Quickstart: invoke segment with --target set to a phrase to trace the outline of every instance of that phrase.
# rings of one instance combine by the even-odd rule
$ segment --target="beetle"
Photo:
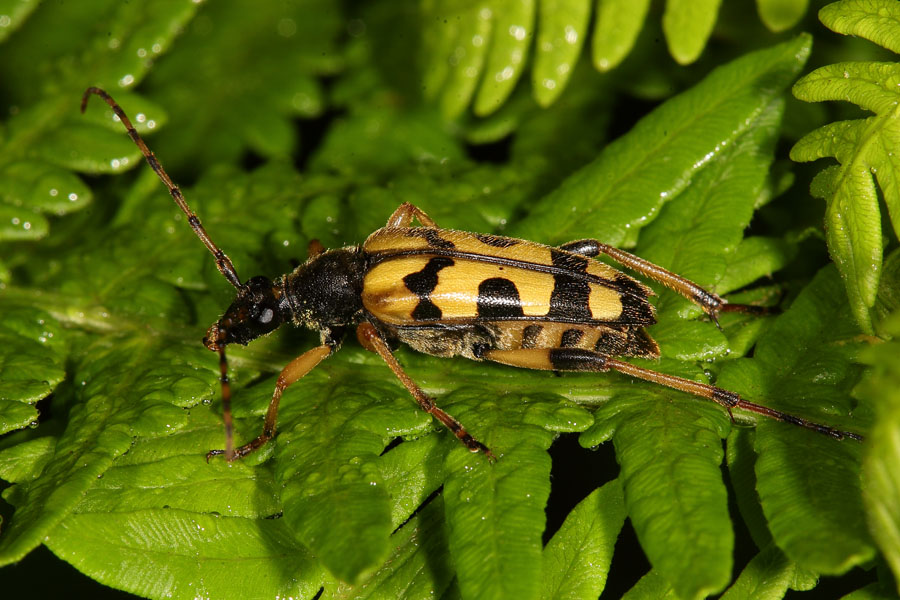
[[[221,454],[230,462],[258,450],[275,436],[278,407],[284,390],[338,350],[349,329],[355,327],[360,344],[379,355],[421,407],[448,428],[470,450],[495,458],[490,449],[473,437],[461,423],[440,408],[402,368],[391,349],[401,343],[423,353],[439,357],[459,356],[524,368],[557,371],[605,372],[613,370],[717,402],[730,413],[738,408],[834,437],[862,440],[862,436],[749,402],[738,394],[719,387],[657,372],[619,359],[624,357],[659,358],[659,347],[645,329],[656,322],[650,287],[595,258],[603,255],[641,275],[665,285],[695,303],[718,325],[717,315],[724,312],[765,313],[766,308],[729,302],[691,281],[639,257],[591,238],[554,247],[515,238],[442,229],[420,208],[404,202],[362,245],[326,250],[314,239],[307,261],[292,272],[273,280],[259,275],[242,283],[230,259],[213,241],[118,103],[104,90],[90,86],[81,98],[82,113],[91,95],[97,95],[108,104],[183,213],[196,234],[213,255],[219,272],[238,290],[235,300],[204,337],[205,346],[219,355],[225,430],[225,449],[209,451],[207,459]],[[234,343],[245,345],[287,323],[319,331],[321,344],[291,361],[279,374],[260,436],[234,449],[230,391],[225,347]]]

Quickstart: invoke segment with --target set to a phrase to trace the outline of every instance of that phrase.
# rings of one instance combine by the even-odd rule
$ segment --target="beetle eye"
[[[264,324],[269,323],[272,319],[274,315],[274,311],[270,308],[265,308],[262,312],[259,317],[259,322]]]

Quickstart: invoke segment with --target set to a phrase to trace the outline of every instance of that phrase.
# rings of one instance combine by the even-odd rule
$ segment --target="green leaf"
[[[271,519],[282,511],[271,473],[241,465],[207,464],[201,450],[221,443],[222,431],[220,418],[203,409],[191,414],[181,428],[166,437],[140,438],[84,495],[73,511],[44,541],[52,550],[84,572],[110,585],[149,597],[193,597],[198,593],[220,596],[235,593],[245,597],[292,593],[315,594],[324,575],[317,562],[294,540],[283,519]]]
[[[526,66],[532,37],[535,45],[531,80],[531,96],[540,107],[548,107],[560,98],[577,69],[582,47],[590,34],[592,63],[597,70],[603,72],[614,70],[638,46],[638,35],[643,28],[656,25],[646,23],[650,5],[649,0],[486,0],[470,3],[453,0],[430,0],[421,5],[418,15],[407,9],[395,12],[390,22],[421,28],[422,33],[422,90],[427,98],[438,102],[444,115],[449,118],[459,117],[471,105],[474,115],[484,116],[494,113],[509,99]],[[662,26],[671,56],[682,65],[694,62],[706,46],[716,21],[721,0],[688,1],[668,0],[662,20]],[[805,14],[807,0],[758,0],[760,17],[771,30],[778,31],[791,27]],[[394,63],[408,60],[408,56],[397,56]],[[664,92],[667,96],[672,85],[667,80]],[[640,76],[646,76],[647,70],[642,68]]]
[[[872,558],[873,549],[864,525],[858,476],[861,454],[861,445],[851,439],[839,444],[823,435],[794,428],[791,436],[778,435],[778,430],[791,426],[764,419],[757,426],[755,447],[758,454],[755,467],[759,497],[775,543],[799,566],[824,573],[841,573]],[[753,358],[730,362],[724,366],[717,384],[742,393],[745,397],[814,421],[840,427],[853,405],[847,394],[858,379],[860,368],[852,364],[861,344],[834,269],[824,269],[801,294],[786,313],[777,318],[760,339]],[[866,419],[856,421],[855,429],[865,426]]]
[[[735,492],[735,496],[738,508],[756,547],[765,548],[771,544],[772,536],[768,529],[766,519],[759,502],[759,496],[756,489],[757,481],[755,470],[757,455],[754,449],[755,441],[755,431],[735,427],[728,436],[726,451],[729,480]]]
[[[699,57],[713,28],[720,4],[722,0],[667,0],[666,7],[663,17],[663,29],[670,52],[675,60],[683,65],[692,63]]]
[[[590,421],[583,410],[559,401],[555,396],[508,396],[497,401],[485,400],[474,390],[461,390],[444,397],[444,401],[463,422],[471,415],[491,424],[490,435],[483,440],[501,458],[493,465],[481,455],[473,455],[456,443],[447,458],[448,477],[444,486],[450,552],[456,568],[460,589],[464,597],[483,598],[537,598],[541,591],[542,533],[544,526],[544,509],[549,493],[550,458],[546,452],[556,431],[583,429]],[[454,399],[467,401],[472,412],[464,412],[455,407]]]
[[[590,16],[591,2],[584,0],[539,0],[535,59],[532,75],[532,83],[534,90],[534,96],[538,104],[545,107],[554,102],[564,88],[572,72],[585,40]]]
[[[534,27],[536,0],[518,0],[499,3],[497,8],[490,49],[484,70],[483,80],[478,89],[473,108],[475,114],[481,116],[493,113],[502,105],[513,91],[524,70],[530,45],[530,40]]]
[[[885,258],[884,269],[874,310],[876,330],[881,337],[888,337],[891,335],[884,331],[885,323],[889,321],[892,314],[900,308],[900,250],[896,249]]]
[[[294,594],[311,598],[317,591],[316,576],[321,577],[315,559],[298,546],[280,520],[257,520],[192,513],[176,509],[134,511],[126,517],[84,513],[73,515],[61,523],[47,540],[47,545],[56,553],[83,571],[93,574],[97,580],[146,597],[194,598],[198,595],[252,597]]]
[[[761,111],[745,135],[738,138],[698,174],[688,190],[663,206],[658,217],[645,230],[649,242],[640,244],[639,255],[721,294],[731,290],[718,284],[734,260],[745,273],[769,269],[768,263],[759,268],[748,263],[746,251],[738,256],[745,228],[749,225],[758,199],[765,187],[772,159],[776,132],[783,112],[783,101],[777,100]],[[660,320],[663,327],[668,316],[689,303],[673,292],[665,291],[659,302]],[[712,351],[696,358],[708,358],[716,354]],[[688,311],[697,314],[699,310],[692,306]]]
[[[104,0],[93,4],[90,11],[74,5],[52,6],[29,2],[10,2],[7,8],[0,7],[0,41],[16,28],[16,35],[5,44],[0,76],[8,90],[9,119],[0,141],[0,174],[5,184],[0,196],[0,241],[38,239],[49,234],[49,223],[44,215],[59,215],[85,208],[92,200],[90,189],[69,170],[96,173],[118,172],[138,163],[139,151],[121,132],[121,123],[111,132],[112,112],[91,107],[89,120],[78,116],[78,97],[92,83],[113,90],[127,88],[142,80],[154,58],[165,52],[181,26],[193,16],[197,3],[175,0],[146,4],[123,4]],[[140,109],[132,114],[137,128],[143,132],[164,120],[156,107],[126,93],[127,106]],[[105,32],[102,40],[93,36],[97,27]],[[19,67],[25,64],[36,66],[28,70]],[[51,40],[44,34],[55,30]]]
[[[649,8],[649,0],[597,0],[596,21],[592,38],[592,57],[595,68],[601,72],[611,70],[618,66],[633,48]]]
[[[621,471],[627,509],[643,549],[659,574],[668,580],[681,598],[700,598],[723,589],[730,580],[732,551],[734,539],[728,516],[727,493],[721,477],[722,448],[720,438],[727,434],[728,419],[717,407],[691,399],[682,399],[669,390],[649,390],[628,394],[620,394],[596,413],[597,423],[581,437],[582,445],[595,445],[608,436],[609,429],[615,429],[612,437]],[[683,550],[676,555],[669,551],[673,546]]]
[[[414,173],[401,173],[386,186],[362,187],[350,201],[350,211],[355,217],[357,227],[351,231],[356,239],[363,239],[376,227],[382,226],[386,215],[390,215],[403,201],[411,202],[422,208],[439,224],[450,222],[455,228],[476,231],[493,230],[510,220],[514,208],[527,200],[536,181],[527,176],[523,176],[517,167],[478,167],[466,165],[459,167],[420,168]]]
[[[105,173],[118,173],[131,168],[139,162],[141,155],[139,150],[128,138],[104,128],[84,123],[73,123],[51,133],[31,148],[31,154],[37,158],[68,169],[92,174]]]
[[[53,455],[56,443],[56,437],[46,436],[29,440],[10,447],[0,452],[0,477],[12,483],[29,480],[39,476],[49,460]]]
[[[546,600],[553,599],[596,599],[604,588],[613,554],[613,548],[625,519],[624,499],[619,481],[614,480],[593,492],[571,511],[560,529],[547,544],[543,553],[543,563],[544,573],[541,598]]]
[[[444,519],[444,503],[438,496],[392,536],[391,540],[395,549],[382,568],[368,580],[355,587],[339,582],[333,586],[326,586],[325,598],[355,599],[376,598],[396,598],[400,600],[415,600],[429,596],[439,596],[450,584],[454,572],[447,548],[447,529]]]
[[[464,154],[458,143],[448,132],[437,111],[425,110],[412,113],[401,113],[388,106],[368,107],[361,107],[346,119],[341,120],[334,125],[311,161],[311,169],[318,171],[333,171],[368,178],[383,172],[391,172],[413,161],[427,166],[433,164],[449,164],[455,166],[462,161]]]
[[[41,162],[19,162],[7,165],[0,172],[4,182],[4,189],[1,193],[3,204],[24,208],[39,213],[51,213],[57,215],[63,215],[80,209],[92,201],[92,192],[78,177],[63,169]]]
[[[0,204],[0,241],[11,241],[34,240],[45,237],[49,230],[49,223],[45,217],[26,209]]]
[[[881,582],[875,582],[842,597],[842,600],[891,600],[896,598],[896,593],[887,585]]]
[[[608,243],[619,246],[652,220],[665,203],[680,194],[707,163],[737,139],[770,104],[801,68],[809,51],[809,38],[802,36],[783,44],[747,55],[715,71],[696,86],[667,102],[643,119],[627,134],[606,147],[597,159],[571,176],[556,190],[537,203],[526,218],[516,224],[510,233],[521,237],[559,242],[585,237],[596,237]]]
[[[276,479],[282,487],[281,496],[285,509],[285,520],[298,537],[337,578],[354,584],[371,574],[383,561],[389,552],[388,537],[392,529],[389,493],[378,466],[378,458],[391,437],[421,432],[428,424],[427,415],[415,409],[407,398],[397,397],[392,406],[382,400],[392,395],[392,385],[368,384],[363,394],[356,384],[341,384],[343,377],[330,371],[328,364],[295,385],[285,397],[280,422],[281,435],[275,462]],[[305,390],[308,397],[310,389],[320,400],[314,405],[301,401]],[[261,392],[264,398],[270,394],[270,387],[265,385]],[[334,377],[330,382],[324,378],[325,373]],[[329,453],[322,453],[322,447],[330,447]]]
[[[49,314],[39,309],[13,305],[5,302],[1,304],[4,319],[0,326],[0,434],[22,428],[36,422],[38,413],[34,406],[36,402],[45,397],[62,381],[65,375],[65,343],[62,329],[57,321]]]
[[[251,8],[241,3],[206,3],[173,52],[161,59],[148,79],[148,94],[161,106],[188,108],[172,114],[171,125],[155,144],[158,155],[176,164],[190,163],[206,165],[235,161],[248,151],[265,158],[285,158],[304,142],[298,138],[292,118],[318,116],[324,108],[324,92],[315,75],[338,72],[342,62],[335,47],[341,24],[337,5],[326,0],[304,0],[286,4],[260,4]]]
[[[622,596],[623,600],[651,600],[655,599],[664,600],[673,600],[679,598],[670,586],[664,577],[659,574],[656,570],[652,570],[645,575],[630,589]]]
[[[827,27],[838,33],[857,36],[874,42],[895,52],[900,52],[900,40],[897,36],[897,19],[900,15],[900,11],[895,3],[888,0],[842,0],[825,5],[819,12],[819,18]]]
[[[123,91],[115,91],[115,99],[131,118],[132,125],[140,134],[145,135],[153,132],[167,124],[168,116],[164,109],[157,104],[137,94]],[[99,125],[121,137],[124,125],[108,104],[101,99],[92,95],[86,105],[84,111],[77,119],[76,125],[82,125],[87,123]]]
[[[742,599],[755,600],[776,600],[783,597],[786,592],[794,574],[794,566],[777,547],[768,546],[756,555],[744,569],[736,581],[722,596],[723,600],[738,600]]]
[[[896,107],[898,94],[894,82],[900,73],[897,63],[855,62],[833,64],[820,68],[801,79],[794,87],[794,96],[808,102],[835,100],[848,101],[876,114],[870,118],[842,121],[826,125],[806,135],[792,149],[791,158],[796,161],[810,161],[825,157],[834,157],[841,165],[820,182],[817,194],[825,198],[827,204],[825,221],[829,250],[844,280],[855,318],[866,333],[873,331],[870,311],[875,301],[882,261],[882,230],[876,180],[889,211],[895,234],[900,234],[900,189],[896,183],[900,166],[889,149],[900,143]],[[843,0],[822,9],[820,17],[825,25],[840,33],[864,37],[895,51],[900,50],[900,29],[897,22],[900,11],[895,3],[884,0],[867,1]]]
[[[3,496],[17,507],[16,518],[0,540],[0,563],[8,564],[19,560],[39,543],[73,511],[84,495],[112,465],[114,460],[130,449],[133,436],[152,437],[164,435],[184,425],[171,419],[182,412],[165,400],[156,400],[160,385],[147,366],[143,366],[140,361],[153,353],[165,360],[187,348],[177,348],[176,352],[161,349],[145,341],[122,344],[120,348],[129,348],[133,362],[122,361],[120,351],[93,351],[89,362],[76,370],[86,384],[75,392],[77,399],[71,410],[69,427],[58,439],[53,456],[39,478],[21,483],[5,492]],[[209,384],[198,379],[188,370],[173,370],[163,385],[167,392],[161,397],[185,398],[209,393]],[[118,385],[106,385],[108,381],[118,381]],[[134,402],[133,398],[143,398],[144,402]]]
[[[721,291],[739,289],[746,286],[763,277],[767,277],[786,266],[791,258],[796,254],[795,248],[779,239],[760,237],[746,237],[729,258],[725,273],[719,281],[718,287]]]
[[[809,0],[757,0],[757,6],[760,18],[765,25],[770,31],[777,32],[784,31],[793,27],[799,22],[806,13],[808,8]]]
[[[38,94],[53,105],[50,115],[67,105],[77,109],[77,95],[75,102],[59,92],[68,90],[77,94],[90,84],[97,84],[109,89],[127,88],[141,81],[153,63],[152,59],[166,52],[181,26],[192,18],[197,9],[196,3],[179,0],[166,0],[149,4],[122,4],[109,0],[98,0],[88,12],[77,6],[38,6],[5,49],[6,59],[0,71],[3,79],[10,87],[16,101],[28,105],[34,102]],[[24,64],[40,65],[41,69],[20,69],[15,66]],[[37,81],[52,75],[53,81],[46,85],[36,85]],[[58,34],[49,41],[44,34],[55,30]],[[94,32],[103,29],[103,38],[95,37]]]
[[[900,356],[896,339],[868,349],[862,358],[867,363],[876,367],[856,390],[857,397],[867,399],[876,409],[876,420],[868,440],[869,444],[863,462],[864,493],[869,529],[894,574],[895,581],[900,580],[900,499],[900,446],[898,442],[900,429]],[[900,334],[900,313],[895,313],[887,327],[887,331],[895,336]]]
[[[0,32],[0,42],[19,28],[27,19],[34,10],[38,7],[39,3],[35,0],[3,0],[0,4]]]
[[[476,2],[474,3],[455,3],[451,6],[440,6],[447,11],[426,10],[427,18],[443,22],[442,33],[443,39],[437,44],[440,48],[449,50],[448,60],[450,68],[446,73],[445,79],[434,85],[428,85],[428,90],[441,90],[441,111],[448,119],[457,116],[469,105],[484,67],[492,41],[492,37],[496,31],[493,25],[493,12],[489,2]]]
[[[431,494],[440,487],[446,475],[444,464],[447,448],[438,436],[423,436],[414,444],[401,444],[387,452],[378,463],[381,476],[391,491],[391,522],[394,527],[399,527],[424,504]]]

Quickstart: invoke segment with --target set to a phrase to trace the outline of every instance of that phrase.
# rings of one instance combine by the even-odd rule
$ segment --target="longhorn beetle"
[[[102,89],[90,87],[82,95],[82,113],[92,93],[101,97],[114,111],[195,232],[214,257],[219,271],[237,289],[237,297],[221,318],[209,328],[203,344],[219,356],[225,431],[225,450],[211,450],[206,458],[223,454],[229,462],[254,452],[275,436],[277,412],[283,391],[337,351],[349,327],[354,327],[363,347],[378,354],[424,410],[444,424],[468,449],[495,458],[490,450],[441,408],[406,374],[390,348],[400,342],[418,351],[438,357],[460,356],[530,369],[602,372],[613,370],[717,402],[729,411],[739,408],[841,439],[863,437],[747,401],[735,392],[639,367],[616,357],[659,358],[659,347],[644,329],[656,322],[654,307],[647,300],[653,292],[643,284],[593,257],[604,255],[632,270],[670,288],[699,305],[715,323],[720,312],[764,313],[765,308],[731,303],[682,277],[645,260],[591,238],[553,247],[514,238],[442,229],[421,209],[405,202],[361,245],[327,251],[314,239],[307,261],[290,273],[272,280],[258,275],[242,283],[227,255],[214,243],[120,106]],[[280,372],[260,436],[235,449],[225,346],[234,343],[245,345],[288,322],[319,331],[322,343],[292,361]]]

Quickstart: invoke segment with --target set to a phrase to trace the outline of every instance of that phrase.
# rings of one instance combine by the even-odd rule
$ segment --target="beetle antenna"
[[[122,108],[105,90],[95,87],[90,87],[84,92],[81,103],[81,113],[85,111],[89,99],[92,94],[96,94],[107,103],[126,128],[128,135],[137,146],[152,169],[167,188],[174,201],[186,216],[189,224],[200,239],[213,255],[218,269],[227,280],[236,288],[241,288],[241,282],[231,261],[227,256],[210,238],[196,215],[187,204],[182,193],[163,168],[134,127]]]

